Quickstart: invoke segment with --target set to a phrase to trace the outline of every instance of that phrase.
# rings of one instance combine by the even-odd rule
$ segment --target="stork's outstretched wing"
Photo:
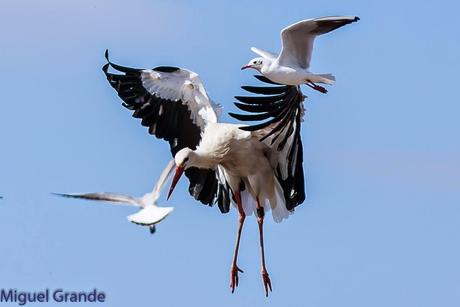
[[[103,70],[110,84],[117,92],[119,97],[124,101],[123,106],[133,111],[133,117],[141,119],[141,124],[147,127],[150,134],[169,142],[173,157],[180,150],[187,147],[194,150],[200,141],[202,130],[208,122],[217,122],[221,107],[210,100],[199,77],[196,73],[182,68],[162,66],[151,69],[138,69],[121,66],[111,62],[106,51],[107,64],[103,66]],[[185,172],[190,181],[189,191],[192,196],[203,203],[210,205],[217,203],[222,212],[228,212],[230,200],[225,182],[220,182],[215,170],[207,170],[195,168],[189,168]],[[119,73],[109,73],[110,66]]]
[[[221,108],[210,100],[199,77],[196,73],[182,68],[162,66],[151,69],[137,69],[120,66],[110,62],[107,50],[105,55],[108,63],[104,65],[103,70],[110,84],[117,92],[120,98],[124,101],[123,105],[127,108],[134,111],[133,117],[142,119],[141,124],[149,128],[149,133],[163,139],[167,140],[170,144],[173,156],[181,149],[187,147],[194,148],[199,144],[201,131],[207,122],[216,122]],[[108,73],[109,66],[123,74]]]
[[[282,186],[286,202],[286,206],[288,210],[292,210],[305,200],[305,188],[303,168],[303,151],[300,130],[304,112],[303,101],[305,97],[298,86],[290,86],[277,84],[269,80],[263,76],[256,75],[255,77],[261,81],[275,86],[243,86],[242,88],[250,93],[259,94],[261,96],[236,96],[235,98],[242,103],[234,103],[238,108],[251,114],[242,114],[228,113],[233,117],[239,120],[246,121],[259,121],[266,120],[262,123],[246,126],[239,128],[241,129],[254,132],[260,135],[260,140],[265,143],[272,149],[270,157],[272,165],[276,171],[276,175]]]

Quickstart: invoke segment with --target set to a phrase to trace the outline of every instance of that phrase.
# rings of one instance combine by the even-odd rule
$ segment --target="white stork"
[[[360,20],[357,16],[332,16],[309,19],[297,22],[285,28],[281,32],[282,46],[281,52],[277,54],[252,47],[251,50],[260,56],[249,61],[242,69],[251,68],[257,70],[270,80],[281,84],[298,85],[305,84],[318,91],[324,93],[328,93],[325,88],[314,83],[334,84],[336,78],[331,74],[314,74],[309,71],[310,62],[315,38],[320,35],[330,32],[343,26]]]
[[[265,212],[271,210],[273,218],[276,222],[280,222],[291,214],[296,206],[302,203],[305,197],[302,161],[302,146],[299,132],[303,111],[303,96],[297,86],[253,87],[242,87],[250,92],[271,96],[257,97],[236,97],[244,104],[236,104],[242,109],[260,114],[230,115],[243,120],[254,120],[271,119],[263,124],[246,126],[217,122],[221,108],[209,98],[197,73],[181,68],[162,66],[151,69],[137,69],[120,66],[111,62],[106,51],[107,64],[102,68],[112,87],[116,90],[125,107],[133,111],[133,117],[142,119],[141,125],[148,127],[150,134],[168,141],[177,168],[168,195],[168,199],[184,171],[190,182],[189,192],[196,199],[207,205],[217,204],[223,214],[228,212],[231,204],[237,208],[239,216],[236,242],[231,269],[231,280],[230,285],[232,293],[238,285],[238,272],[243,272],[237,265],[239,243],[245,217],[255,212],[259,228],[261,254],[262,276],[266,296],[272,287],[265,263],[263,232],[263,224]],[[108,73],[109,66],[120,73]],[[271,82],[261,76],[256,76],[263,81]]]

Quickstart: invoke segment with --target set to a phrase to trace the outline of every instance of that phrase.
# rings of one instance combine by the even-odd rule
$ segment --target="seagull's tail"
[[[334,84],[336,80],[334,75],[330,74],[320,74],[316,75],[318,79],[316,82],[318,82],[328,84]]]
[[[131,222],[139,225],[146,226],[152,226],[160,222],[164,219],[173,211],[173,207],[158,207],[155,205],[148,205],[137,213],[130,215],[126,218]]]

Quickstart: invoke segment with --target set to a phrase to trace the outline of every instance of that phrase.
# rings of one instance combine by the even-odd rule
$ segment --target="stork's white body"
[[[271,209],[273,218],[277,223],[288,217],[290,213],[286,208],[284,201],[283,192],[281,187],[276,179],[273,167],[270,162],[270,150],[266,144],[259,141],[257,134],[239,129],[240,125],[224,123],[208,123],[203,131],[202,138],[200,143],[195,151],[197,155],[195,166],[206,168],[218,168],[222,175],[223,175],[233,191],[239,191],[241,182],[244,183],[245,189],[242,193],[244,211],[247,215],[251,215],[256,210],[257,198],[266,211]]]
[[[110,62],[106,51],[107,64],[102,68],[109,82],[124,102],[124,106],[133,111],[133,117],[142,119],[142,125],[149,128],[149,133],[168,141],[173,154],[176,169],[168,195],[168,199],[184,171],[190,182],[189,191],[191,195],[205,204],[212,205],[217,204],[222,212],[228,212],[231,203],[237,208],[239,217],[236,243],[231,270],[231,285],[232,293],[238,284],[238,273],[243,271],[237,267],[238,250],[243,224],[246,216],[256,212],[259,231],[262,266],[261,272],[266,295],[273,288],[265,265],[263,238],[263,224],[265,212],[271,210],[273,218],[277,223],[291,215],[295,206],[304,201],[302,161],[302,146],[297,131],[303,111],[296,103],[292,109],[292,102],[299,102],[300,92],[295,88],[281,88],[290,100],[284,103],[283,112],[288,112],[289,117],[282,117],[287,126],[271,125],[263,125],[265,131],[239,125],[217,122],[221,108],[209,98],[198,75],[188,70],[175,67],[161,66],[151,69],[137,69],[121,66]],[[114,74],[107,71],[110,67],[124,74]]]

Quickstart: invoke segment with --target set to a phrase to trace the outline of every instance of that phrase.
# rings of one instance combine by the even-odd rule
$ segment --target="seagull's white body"
[[[297,85],[315,83],[333,84],[336,78],[331,74],[319,74],[313,73],[309,70],[315,36],[327,33],[345,25],[360,20],[355,16],[335,16],[333,17],[324,17],[304,20],[291,25],[285,28],[281,31],[282,49],[279,54],[272,53],[258,48],[253,47],[250,49],[261,57],[251,60],[244,68],[253,68],[259,71],[266,77],[272,81],[277,83],[289,85]]]
[[[289,85],[297,85],[304,84],[309,82],[316,83],[333,84],[335,81],[335,77],[330,74],[319,74],[311,73],[308,69],[304,69],[300,67],[294,67],[282,65],[276,58],[273,62],[268,62],[269,64],[263,66],[260,71],[262,74],[272,81],[277,83]]]

